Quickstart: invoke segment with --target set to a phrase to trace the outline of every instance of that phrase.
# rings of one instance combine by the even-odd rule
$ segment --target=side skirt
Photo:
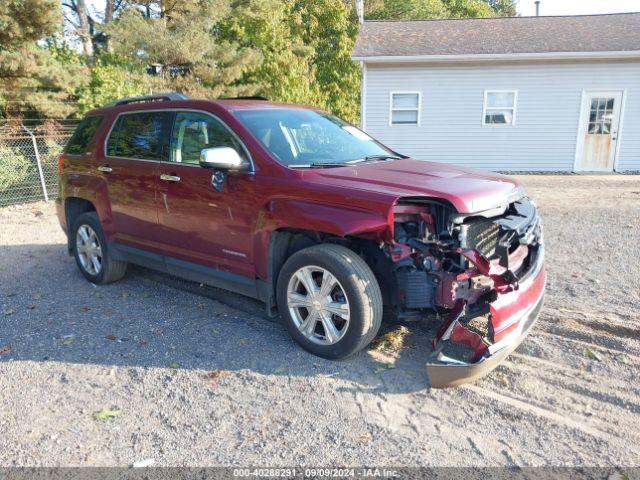
[[[170,274],[188,280],[227,290],[259,300],[264,301],[268,298],[268,290],[266,282],[258,279],[252,279],[244,276],[222,271],[218,269],[180,260],[172,257],[168,257],[126,245],[112,242],[108,246],[110,252],[116,260],[124,261]]]

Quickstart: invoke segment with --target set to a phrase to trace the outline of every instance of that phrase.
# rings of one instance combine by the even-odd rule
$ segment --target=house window
[[[390,125],[419,125],[420,119],[420,98],[421,96],[419,92],[391,92]]]
[[[483,125],[515,125],[517,96],[517,91],[486,91],[484,101]]]

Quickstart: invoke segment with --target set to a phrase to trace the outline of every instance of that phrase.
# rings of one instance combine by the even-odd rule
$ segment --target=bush
[[[0,206],[4,206],[41,199],[41,187],[38,180],[37,168],[35,162],[30,159],[27,153],[23,151],[17,146],[10,146],[0,142]]]
[[[0,193],[3,197],[0,202],[3,202],[5,195],[9,193],[10,189],[23,185],[28,177],[33,166],[27,157],[21,152],[19,148],[0,144]]]

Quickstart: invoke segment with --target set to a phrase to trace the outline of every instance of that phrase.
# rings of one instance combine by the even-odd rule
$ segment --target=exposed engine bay
[[[443,317],[443,321],[433,341],[434,355],[439,361],[468,365],[487,357],[501,340],[500,329],[507,328],[492,318],[492,304],[499,296],[518,290],[520,284],[540,264],[543,253],[541,223],[535,204],[525,196],[499,209],[475,214],[460,214],[451,206],[442,202],[413,198],[402,199],[394,208],[394,240],[387,253],[394,265],[394,274],[397,287],[397,309],[401,316],[418,316],[426,310],[433,310]]]

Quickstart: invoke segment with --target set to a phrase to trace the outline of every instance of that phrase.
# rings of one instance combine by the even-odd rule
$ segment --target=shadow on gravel
[[[424,363],[430,351],[429,341],[433,332],[423,324],[413,323],[405,325],[409,331],[403,348],[392,354],[384,354],[370,349],[343,361],[328,361],[307,353],[295,344],[277,318],[268,318],[264,305],[252,299],[138,267],[131,267],[122,281],[106,286],[95,286],[86,282],[62,244],[45,245],[16,245],[0,247],[0,362],[15,361],[55,362],[132,367],[201,370],[204,377],[216,371],[232,372],[249,371],[264,375],[332,377],[343,382],[337,388],[355,392],[364,390],[385,393],[400,393],[429,389]],[[380,334],[399,328],[400,324],[384,322]]]

